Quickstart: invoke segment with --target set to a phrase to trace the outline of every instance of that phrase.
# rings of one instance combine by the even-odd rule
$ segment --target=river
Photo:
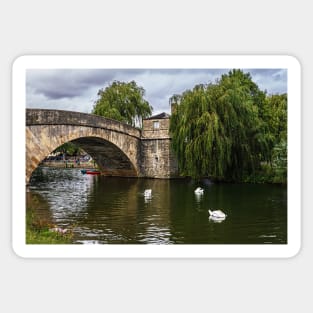
[[[182,179],[170,180],[152,179],[118,178],[84,174],[78,169],[50,168],[41,167],[35,171],[26,193],[27,207],[35,208],[38,215],[48,220],[59,227],[73,230],[73,243],[82,244],[235,244],[287,244],[287,188],[281,186],[261,184],[214,184],[207,180],[203,180],[200,184],[196,184],[191,180]],[[208,209],[221,210],[228,215],[224,220],[213,220],[209,218]],[[204,190],[203,195],[197,195],[193,192],[200,185]],[[151,197],[144,197],[144,189],[152,189]]]

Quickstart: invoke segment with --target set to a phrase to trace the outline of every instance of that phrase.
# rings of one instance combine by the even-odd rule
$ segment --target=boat
[[[81,173],[84,174],[86,174],[87,170],[85,169],[81,169]]]
[[[194,194],[200,194],[198,195],[203,194],[204,191],[203,188],[199,187],[197,188],[196,188],[194,192],[196,193]]]
[[[86,170],[86,174],[93,175],[98,175],[102,173],[98,170]]]

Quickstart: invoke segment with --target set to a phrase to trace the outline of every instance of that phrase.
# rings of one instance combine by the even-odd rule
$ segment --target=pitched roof
[[[165,119],[170,117],[170,115],[164,112],[161,113],[153,116],[152,116],[148,118],[146,118],[146,120],[157,119]]]

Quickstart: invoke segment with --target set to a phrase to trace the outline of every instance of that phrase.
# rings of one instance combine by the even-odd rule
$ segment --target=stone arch
[[[98,127],[94,127],[79,125],[42,125],[30,125],[26,127],[26,183],[28,183],[33,172],[38,166],[43,159],[58,147],[67,142],[71,141],[79,145],[94,158],[105,175],[116,176],[136,177],[139,176],[139,168],[138,155],[140,148],[140,138],[121,132],[115,130]]]
[[[138,173],[135,167],[131,161],[125,153],[121,149],[111,142],[100,137],[81,137],[71,141],[73,142],[81,147],[93,158],[100,168],[102,173],[107,176],[137,177]]]

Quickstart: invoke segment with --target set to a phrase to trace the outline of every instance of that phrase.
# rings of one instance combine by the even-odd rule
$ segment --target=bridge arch
[[[120,176],[133,177],[140,176],[140,140],[141,134],[140,130],[119,122],[94,115],[76,112],[53,110],[26,109],[26,183],[28,183],[33,172],[38,166],[42,160],[58,147],[67,142],[71,141],[79,145],[94,158],[103,173],[110,176]]]

